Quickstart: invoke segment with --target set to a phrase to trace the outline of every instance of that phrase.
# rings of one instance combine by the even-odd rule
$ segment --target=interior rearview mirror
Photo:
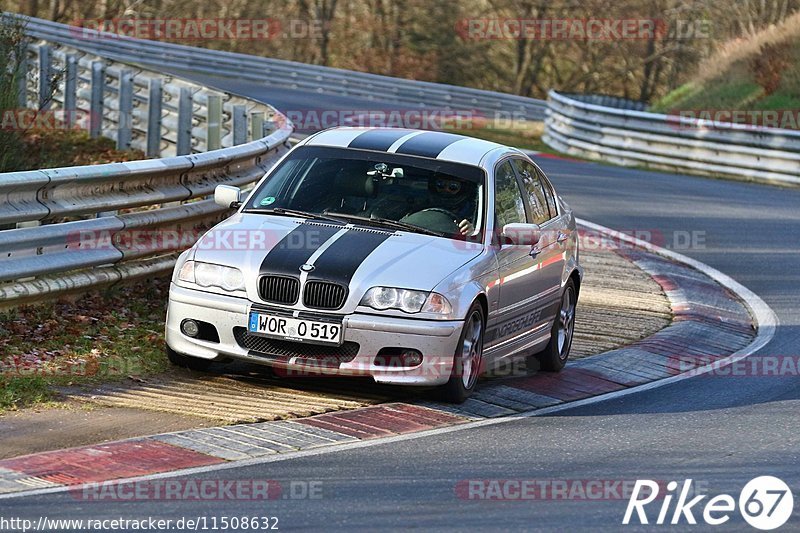
[[[223,207],[230,208],[237,208],[241,203],[241,191],[238,187],[227,185],[218,185],[215,189],[214,197],[215,203]]]

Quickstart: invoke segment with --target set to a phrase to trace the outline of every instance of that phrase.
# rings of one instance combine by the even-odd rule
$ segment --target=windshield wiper
[[[294,216],[309,219],[319,219],[334,222],[343,225],[347,224],[347,221],[325,214],[276,207],[277,208],[249,208],[244,211],[261,214],[272,214],[282,216]]]
[[[361,221],[375,225],[381,225],[399,229],[441,237],[445,237],[444,233],[428,229],[423,227],[408,223],[394,220],[371,216],[372,217],[366,217],[355,215],[340,213],[336,212],[331,214],[348,220]]]

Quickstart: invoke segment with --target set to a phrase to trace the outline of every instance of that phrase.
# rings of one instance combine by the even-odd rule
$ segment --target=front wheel
[[[479,302],[475,302],[468,312],[454,356],[454,362],[452,372],[449,381],[443,386],[444,400],[453,403],[463,403],[475,389],[482,366],[483,337],[485,329],[485,319],[483,309]]]
[[[568,359],[574,334],[575,316],[577,300],[577,293],[574,282],[570,278],[564,289],[558,314],[554,321],[549,342],[545,349],[534,356],[537,360],[542,370],[557,372],[563,369]]]

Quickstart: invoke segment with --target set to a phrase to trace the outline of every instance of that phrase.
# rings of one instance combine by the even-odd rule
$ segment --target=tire
[[[571,278],[567,283],[562,294],[561,303],[558,314],[552,326],[550,340],[545,349],[533,356],[543,371],[558,372],[563,369],[568,359],[574,334],[575,315],[577,299],[577,291],[574,283]]]
[[[213,361],[184,355],[172,350],[168,345],[166,349],[168,360],[174,365],[180,367],[198,371],[205,371],[209,368]]]
[[[469,397],[476,387],[482,368],[482,356],[485,326],[485,318],[483,309],[479,302],[474,302],[467,315],[454,356],[453,370],[448,382],[442,386],[443,400],[452,403],[462,403]]]

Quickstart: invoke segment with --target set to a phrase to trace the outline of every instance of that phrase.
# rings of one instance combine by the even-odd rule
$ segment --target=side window
[[[526,217],[523,200],[516,178],[511,162],[507,161],[495,170],[495,213],[499,231],[505,224],[514,223],[526,223]]]
[[[557,201],[555,194],[554,188],[547,178],[543,175],[541,171],[536,172],[540,178],[545,194],[550,213],[551,218],[558,216],[558,208],[556,203]]]
[[[525,194],[534,219],[533,222],[540,225],[545,223],[558,213],[556,209],[551,210],[551,204],[554,208],[554,200],[549,186],[540,178],[540,174],[534,166],[528,162],[523,160],[514,160],[525,188]]]

